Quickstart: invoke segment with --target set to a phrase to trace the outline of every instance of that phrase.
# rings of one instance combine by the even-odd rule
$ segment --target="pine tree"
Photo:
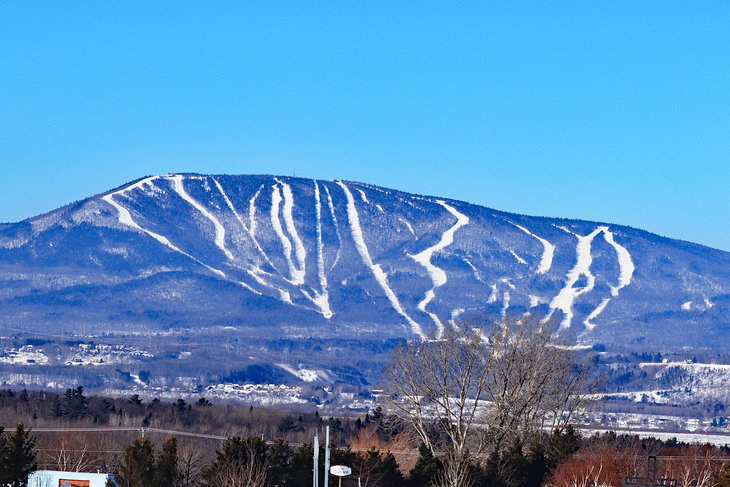
[[[122,487],[148,487],[153,484],[155,477],[155,461],[153,449],[151,442],[146,439],[140,438],[127,448],[121,468],[121,473],[119,482]]]
[[[175,438],[167,439],[163,444],[162,449],[157,458],[156,466],[154,476],[153,487],[175,487],[180,477],[178,466],[178,461],[177,442]]]
[[[421,444],[419,448],[419,457],[416,464],[410,473],[407,483],[408,487],[420,487],[431,486],[434,480],[442,467],[441,463],[433,455],[430,450],[425,444]]]
[[[18,424],[15,433],[6,437],[0,436],[0,485],[11,487],[21,487],[27,485],[28,475],[32,472],[37,469],[36,457],[34,449],[35,441],[29,434],[22,424]],[[0,435],[2,432],[2,428],[0,428]]]

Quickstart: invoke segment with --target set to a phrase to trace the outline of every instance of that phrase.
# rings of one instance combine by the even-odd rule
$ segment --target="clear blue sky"
[[[526,2],[78,2],[0,2],[0,221],[16,221],[111,188],[147,174],[188,171],[204,173],[263,173],[357,180],[410,191],[460,199],[508,211],[621,223],[730,251],[730,2],[631,1],[621,2],[546,1]]]

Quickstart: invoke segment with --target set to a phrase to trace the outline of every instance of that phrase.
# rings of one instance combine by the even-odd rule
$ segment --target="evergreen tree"
[[[313,460],[314,450],[312,444],[303,444],[295,450],[291,456],[290,464],[290,476],[293,481],[292,485],[312,485],[313,481]],[[322,478],[324,452],[322,449],[319,457],[321,466],[320,469],[320,482]],[[282,484],[286,486],[291,484]]]
[[[178,469],[178,463],[177,440],[174,438],[166,440],[163,444],[162,449],[157,458],[156,466],[154,476],[153,487],[172,487],[176,486],[180,477],[180,473]]]
[[[75,388],[67,389],[64,395],[64,397],[60,405],[60,409],[61,415],[66,416],[73,420],[82,417],[86,411],[88,406],[88,401],[83,392],[83,386],[79,386]]]
[[[522,445],[519,439],[516,439],[504,454],[500,463],[499,474],[501,478],[501,484],[505,487],[526,487],[526,476],[528,464],[527,460],[524,455]]]
[[[525,483],[527,487],[538,487],[542,485],[544,479],[547,475],[548,471],[548,459],[546,458],[545,449],[541,443],[537,443],[532,446],[528,455],[527,456],[527,469],[525,477]]]
[[[581,447],[582,439],[580,435],[570,424],[563,431],[555,430],[549,437],[546,453],[546,459],[548,472],[552,471],[566,460]]]
[[[302,479],[294,469],[294,453],[289,445],[286,441],[279,439],[274,442],[268,449],[269,479],[269,484],[273,486],[277,486],[281,487],[298,485],[302,483]],[[311,456],[309,468],[312,468]]]
[[[155,480],[155,461],[152,443],[147,439],[140,438],[127,448],[121,468],[121,474],[119,478],[119,482],[122,487],[149,487]]]
[[[430,450],[425,444],[421,444],[419,448],[419,457],[416,464],[410,473],[406,485],[410,487],[424,487],[432,485],[442,467],[440,461],[433,456]]]
[[[386,487],[401,487],[404,483],[404,478],[398,467],[397,461],[392,453],[389,452],[381,457],[376,469],[378,475],[380,479],[379,485]]]
[[[27,485],[28,475],[37,469],[36,457],[34,449],[35,441],[29,434],[22,424],[18,424],[14,433],[6,437],[0,436],[0,485],[7,487],[22,487]],[[3,430],[0,426],[0,434],[1,436]]]

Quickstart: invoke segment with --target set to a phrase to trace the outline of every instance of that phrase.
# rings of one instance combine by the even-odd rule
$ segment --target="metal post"
[[[329,436],[329,426],[326,426],[326,438],[325,453],[324,476],[324,487],[328,487],[328,482],[330,463],[330,456],[329,443],[330,445]]]
[[[318,435],[316,432],[314,436],[313,449],[313,487],[318,487],[319,484],[318,479],[318,466],[319,450]]]

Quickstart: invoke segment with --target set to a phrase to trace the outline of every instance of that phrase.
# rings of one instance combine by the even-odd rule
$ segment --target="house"
[[[71,472],[44,470],[39,470],[30,474],[28,480],[28,487],[106,487],[109,480],[113,485],[118,486],[115,478],[113,474],[99,473]]]

